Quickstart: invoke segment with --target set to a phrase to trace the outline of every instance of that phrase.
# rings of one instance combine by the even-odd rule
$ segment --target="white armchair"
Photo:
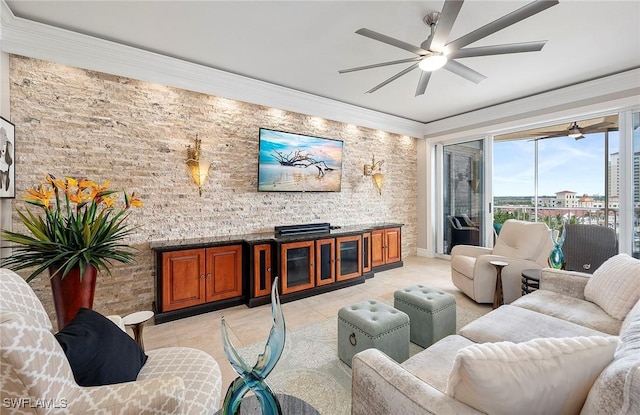
[[[147,351],[148,359],[140,372],[136,381],[95,387],[83,387],[76,384],[70,365],[62,348],[54,336],[51,323],[41,303],[31,288],[20,276],[6,269],[0,269],[0,374],[1,397],[4,406],[2,414],[48,413],[79,414],[101,413],[134,414],[213,414],[221,405],[221,373],[217,362],[205,352],[195,349],[179,347],[163,348]]]
[[[509,220],[504,223],[499,236],[493,249],[483,247],[464,245],[456,245],[451,252],[451,275],[454,285],[471,298],[478,303],[492,303],[494,298],[496,275],[496,269],[488,262],[496,260],[506,262],[510,264],[502,270],[502,278],[504,298],[505,303],[510,303],[521,296],[521,271],[526,269],[547,267],[547,259],[553,247],[550,230],[546,224],[513,220]]]

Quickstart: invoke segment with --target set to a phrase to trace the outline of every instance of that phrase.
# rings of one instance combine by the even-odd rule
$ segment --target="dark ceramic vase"
[[[56,272],[57,268],[50,268],[49,273],[54,276],[50,279],[52,289],[54,304],[57,318],[58,330],[66,326],[75,316],[80,308],[85,308],[92,309],[93,305],[97,272],[95,267],[88,265],[85,270],[84,274],[81,279],[79,267],[74,268],[63,278],[61,278],[62,272]]]

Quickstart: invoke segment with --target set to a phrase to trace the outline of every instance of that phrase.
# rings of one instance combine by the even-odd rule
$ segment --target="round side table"
[[[522,278],[522,294],[525,295],[539,289],[539,285],[541,273],[541,269],[526,269],[521,272]]]
[[[123,318],[123,322],[125,326],[132,327],[133,332],[135,341],[140,345],[144,351],[144,346],[142,333],[144,324],[155,315],[152,311],[140,311],[128,315]]]
[[[502,278],[501,274],[503,268],[509,265],[507,262],[499,261],[490,261],[489,263],[496,268],[496,281],[495,292],[494,296],[493,309],[497,308],[504,304],[504,298],[503,291]]]

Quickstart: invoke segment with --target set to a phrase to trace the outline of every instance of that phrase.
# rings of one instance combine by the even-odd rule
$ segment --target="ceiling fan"
[[[546,139],[550,138],[559,137],[564,137],[566,136],[571,137],[577,140],[584,138],[584,134],[605,131],[604,127],[615,124],[611,122],[602,122],[588,126],[584,127],[579,127],[577,122],[573,122],[567,129],[554,131],[540,132],[541,137],[537,137],[536,140]]]
[[[446,0],[441,12],[433,12],[424,17],[423,21],[430,27],[431,33],[419,47],[365,28],[358,29],[355,33],[416,54],[416,57],[386,62],[341,70],[339,74],[386,66],[413,62],[412,65],[372,88],[366,93],[372,93],[395,80],[417,68],[421,69],[420,77],[416,91],[415,96],[424,94],[433,71],[443,68],[475,83],[479,83],[487,77],[455,60],[462,58],[539,51],[544,47],[546,41],[539,41],[466,48],[464,47],[496,32],[534,15],[559,3],[557,0],[537,0],[520,8],[453,41],[447,43],[450,32],[464,2],[463,0]]]

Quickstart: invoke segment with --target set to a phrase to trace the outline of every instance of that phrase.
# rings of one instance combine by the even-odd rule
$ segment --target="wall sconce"
[[[195,145],[193,148],[189,145],[187,149],[188,158],[186,162],[190,170],[193,180],[198,186],[200,197],[202,194],[202,188],[207,178],[211,164],[212,163],[200,160],[201,151],[200,147],[201,141],[196,134]]]
[[[375,156],[372,159],[372,164],[370,165],[364,164],[364,175],[372,177],[372,179],[381,196],[382,189],[384,184],[385,176],[380,172],[382,164],[385,162],[381,160],[377,162],[375,160]]]

